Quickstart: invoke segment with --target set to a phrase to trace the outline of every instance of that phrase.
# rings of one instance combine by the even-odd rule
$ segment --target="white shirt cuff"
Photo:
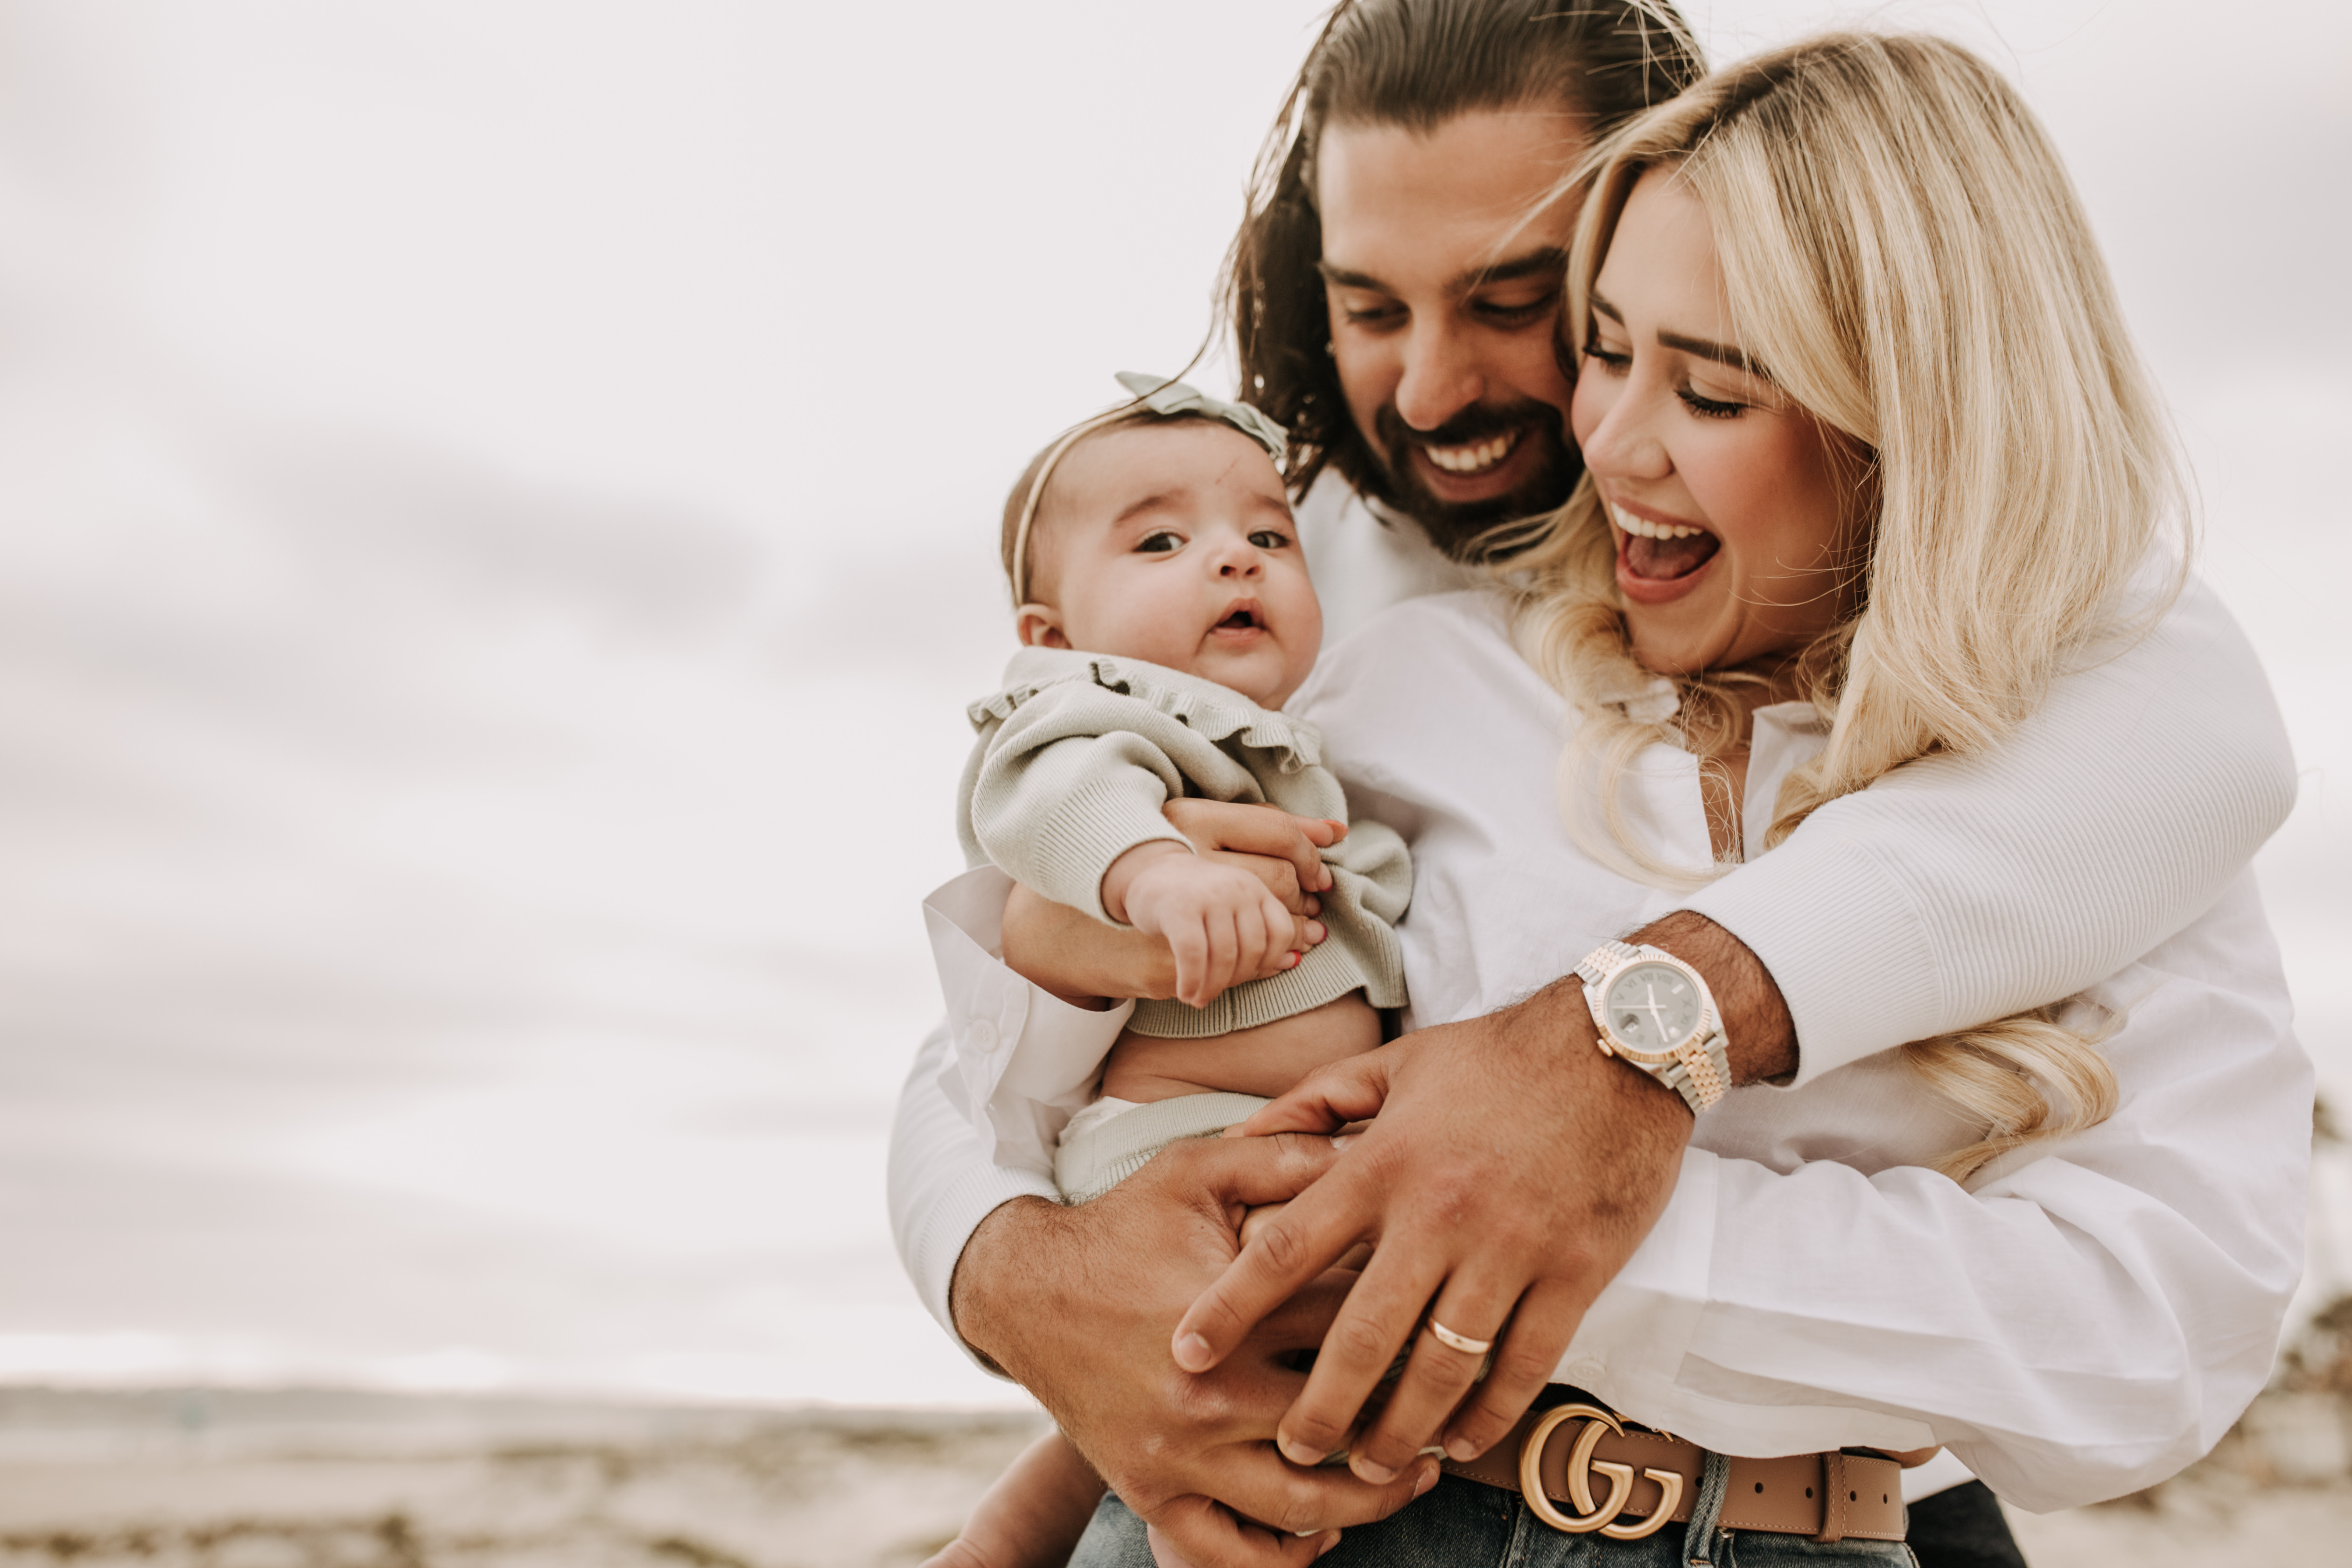
[[[1002,959],[1002,919],[1013,881],[995,867],[982,867],[943,884],[925,900],[925,918],[945,999],[952,1046],[939,1079],[945,1098],[973,1124],[992,1163],[1051,1179],[1055,1146],[1068,1118],[1090,1100],[1102,1063],[1134,1008],[1131,1000],[1099,1013],[1070,1005],[1012,971]]]

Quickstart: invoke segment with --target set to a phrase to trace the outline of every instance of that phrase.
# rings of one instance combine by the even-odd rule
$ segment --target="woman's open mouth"
[[[1631,603],[1652,605],[1672,603],[1696,589],[1722,545],[1718,536],[1698,526],[1640,516],[1611,502],[1606,510],[1618,533],[1615,576],[1621,592]]]
[[[1663,584],[1687,576],[1699,569],[1720,550],[1720,540],[1714,533],[1694,525],[1656,521],[1611,504],[1608,513],[1623,536],[1619,555],[1623,572],[1644,581]]]

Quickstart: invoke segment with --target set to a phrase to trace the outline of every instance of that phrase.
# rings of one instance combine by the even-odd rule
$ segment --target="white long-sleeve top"
[[[2118,1112],[2097,1129],[2009,1156],[1963,1189],[1923,1168],[1973,1136],[1891,1055],[1809,1069],[1790,1088],[1742,1088],[1701,1119],[1665,1215],[1586,1317],[1557,1372],[1639,1419],[1734,1454],[1947,1445],[2007,1498],[2029,1509],[2071,1506],[2150,1484],[2212,1445],[2263,1384],[2299,1265],[2312,1074],[2290,1031],[2284,981],[2248,875],[2241,871],[2129,961],[2081,981],[2083,1020],[2104,1009],[2123,1020],[2105,1044],[2124,1088]],[[1421,892],[1401,929],[1418,1024],[1482,1014],[1559,976],[1595,945],[1664,911],[1675,900],[1593,864],[1567,839],[1552,793],[1567,708],[1517,656],[1486,598],[1456,595],[1404,606],[1333,656],[1300,696],[1358,809],[1390,822],[1413,847]],[[957,1102],[1024,1101],[1049,1148],[1056,1097],[1077,1101],[1120,1016],[1068,1008],[1020,982],[991,956],[1003,889],[982,870],[943,888],[930,910],[957,1040],[928,1046],[902,1109],[893,1189],[902,1243],[937,1311],[961,1242],[996,1201],[1051,1184],[1019,1158],[988,1168]],[[1703,862],[1708,847],[1696,763],[1661,746],[1643,757],[1628,789],[1634,818],[1667,855]],[[1781,778],[1823,742],[1810,708],[1790,704],[1759,713],[1745,816],[1755,833]],[[2074,858],[2034,888],[2036,896],[2080,900],[2116,871]],[[2177,751],[2137,759],[2159,774],[2216,736],[2189,734],[2177,711],[2160,719]],[[1843,983],[1872,992],[1885,980],[1867,949],[1853,954]],[[2147,831],[2138,853],[2164,857],[2172,834]],[[1923,860],[1950,879],[1962,858]],[[1772,865],[1795,838],[1739,874]]]
[[[2254,656],[2215,598],[2194,587],[2142,643],[2059,682],[2042,713],[1991,757],[1933,759],[1815,812],[1788,842],[1691,900],[1763,953],[1800,1023],[1802,1071],[1788,1099],[1832,1076],[1917,1098],[1884,1048],[2100,984],[2136,984],[2120,953],[2165,983],[2131,1011],[2131,1040],[2159,1037],[2159,1019],[2194,1020],[2210,1082],[2140,1091],[2135,1065],[2185,1067],[2184,1053],[2150,1048],[2127,1061],[2125,1112],[2087,1136],[2125,1169],[2214,1163],[2183,1200],[2039,1151],[2036,1178],[2114,1198],[2116,1224],[2144,1223],[2156,1262],[2083,1230],[2068,1205],[2012,1191],[2000,1168],[1970,1195],[1902,1163],[1845,1159],[1792,1121],[1766,1154],[1699,1140],[1665,1218],[1598,1303],[1559,1374],[1731,1451],[1948,1441],[2024,1507],[2060,1507],[2141,1486],[2211,1444],[2261,1381],[2298,1254],[2304,1123],[2286,1127],[2278,1106],[2307,1094],[2307,1068],[2287,1036],[2278,969],[2238,874],[2294,800],[2294,765]],[[1037,1150],[1047,1150],[1125,1016],[1070,1009],[996,959],[1003,878],[981,868],[935,892],[928,909],[950,1012],[908,1076],[891,1159],[891,1211],[908,1272],[943,1324],[952,1268],[973,1226],[1011,1196],[1051,1196],[1051,1181],[994,1116],[1002,1163],[990,1163],[972,1118],[1017,1104]],[[1483,655],[1413,717],[1371,677],[1366,638],[1333,651],[1313,688],[1318,722],[1349,681],[1383,735],[1421,757],[1478,757],[1460,798],[1465,818],[1558,835],[1550,792],[1564,715],[1554,695],[1490,634]],[[1471,980],[1449,1003],[1445,966],[1415,984],[1428,1021],[1537,986],[1666,905],[1633,888],[1558,921],[1512,829],[1479,902],[1500,928],[1543,934],[1547,951],[1511,959],[1479,932],[1453,948]],[[1918,1311],[1884,1310],[1881,1339],[1855,1331],[1842,1280],[1912,1278]],[[1481,693],[1507,693],[1524,754],[1512,762],[1477,745]],[[1750,800],[1761,803],[1798,756],[1769,757],[1793,715],[1775,715],[1750,763]],[[2017,1342],[2069,1350],[2116,1373],[2105,1384],[2016,1354]],[[1405,931],[1461,919],[1462,898],[1424,894]],[[1829,1259],[1783,1268],[1790,1238],[1835,1241]],[[1691,782],[1678,820],[1699,857],[1706,841]],[[2078,1295],[2084,1269],[2137,1296]],[[2205,1129],[2235,1106],[2263,1129]],[[1944,1249],[1921,1261],[1897,1242],[1922,1236]],[[1437,873],[1438,844],[1415,844],[1423,878]],[[1965,1371],[1919,1376],[1924,1358]],[[2240,1224],[2206,1226],[2216,1205]]]

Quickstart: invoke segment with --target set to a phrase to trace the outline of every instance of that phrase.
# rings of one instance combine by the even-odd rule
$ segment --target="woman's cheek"
[[[1590,437],[1606,416],[1608,405],[1601,377],[1591,373],[1579,377],[1575,384],[1570,407],[1570,424],[1571,433],[1580,448],[1587,444]]]

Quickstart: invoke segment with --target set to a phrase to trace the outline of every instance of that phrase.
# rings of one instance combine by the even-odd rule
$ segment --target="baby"
[[[1004,552],[1024,649],[1008,665],[1005,689],[970,710],[980,738],[962,781],[960,827],[971,863],[991,861],[1044,897],[1164,938],[1175,957],[1177,997],[1140,1001],[1105,1064],[1098,1099],[1070,1120],[1055,1155],[1055,1181],[1068,1203],[1099,1196],[1174,1140],[1219,1133],[1319,1066],[1380,1044],[1377,1010],[1404,1004],[1402,957],[1393,928],[1410,896],[1410,858],[1400,837],[1379,824],[1360,823],[1323,853],[1328,885],[1319,891],[1328,938],[1303,954],[1291,950],[1292,915],[1252,873],[1201,855],[1161,815],[1175,795],[1266,804],[1345,828],[1346,802],[1312,728],[1277,711],[1312,668],[1322,625],[1278,468],[1285,438],[1260,413],[1155,377],[1121,374],[1137,401],[1068,431],[1034,459],[1006,502]],[[1056,1435],[1016,1460],[939,1563],[1062,1562],[1103,1490],[1099,1479]]]

